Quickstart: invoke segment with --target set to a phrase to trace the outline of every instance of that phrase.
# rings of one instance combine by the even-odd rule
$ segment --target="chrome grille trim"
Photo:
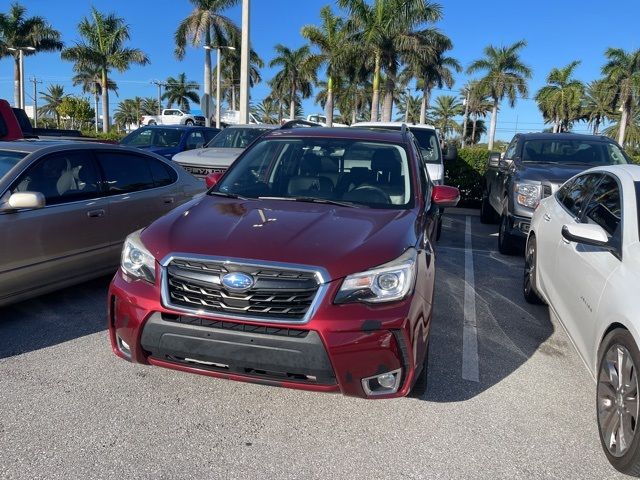
[[[316,311],[327,291],[330,278],[326,270],[319,267],[305,265],[209,256],[175,253],[167,256],[160,263],[161,300],[163,306],[174,311],[192,314],[202,317],[224,318],[249,322],[304,324],[308,322]],[[257,267],[261,269],[256,273],[256,277],[268,279],[278,278],[296,279],[304,276],[299,272],[310,273],[315,277],[318,286],[314,293],[314,297],[302,318],[292,318],[264,315],[270,311],[269,307],[255,307],[253,311],[249,311],[253,306],[243,308],[233,307],[224,308],[225,312],[213,312],[204,309],[205,305],[200,302],[201,308],[197,308],[198,303],[193,298],[194,308],[174,304],[170,293],[168,268],[173,261],[185,262],[192,268],[201,268],[203,274],[215,275],[223,272],[204,264],[208,262],[221,263],[225,265],[235,265],[241,267]],[[241,299],[247,296],[243,293],[215,292],[230,298]],[[291,298],[298,296],[305,295],[305,291],[284,293],[280,296]],[[249,296],[257,297],[256,301],[267,301],[258,297],[267,297],[276,296],[255,292]],[[248,312],[243,314],[237,314],[241,312]],[[284,316],[287,312],[281,312]]]

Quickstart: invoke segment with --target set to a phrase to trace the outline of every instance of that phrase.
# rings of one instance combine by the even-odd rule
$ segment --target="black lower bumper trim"
[[[328,385],[337,383],[324,344],[316,331],[307,331],[305,336],[285,336],[280,332],[273,334],[260,331],[247,331],[205,327],[200,321],[195,324],[182,323],[163,319],[161,314],[155,312],[145,324],[142,334],[141,342],[143,349],[150,353],[152,357],[217,371],[253,376],[278,381],[289,381]]]

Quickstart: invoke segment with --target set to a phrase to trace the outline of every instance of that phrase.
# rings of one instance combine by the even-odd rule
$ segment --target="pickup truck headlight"
[[[533,184],[516,184],[515,187],[516,199],[517,203],[526,207],[530,208],[535,209],[540,201],[541,197],[541,186]]]
[[[334,302],[338,304],[355,302],[378,303],[395,301],[403,299],[412,289],[414,285],[417,253],[414,248],[410,248],[398,258],[388,263],[379,266],[367,271],[350,275],[345,278],[335,298]]]
[[[155,283],[155,259],[141,241],[140,234],[142,230],[139,230],[129,235],[125,240],[123,247],[121,259],[121,268],[130,276],[136,279],[141,279],[151,283]]]

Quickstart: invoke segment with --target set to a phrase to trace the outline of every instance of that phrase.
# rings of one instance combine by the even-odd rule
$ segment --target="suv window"
[[[42,193],[45,197],[47,206],[89,199],[100,196],[100,185],[101,179],[92,156],[88,151],[77,151],[55,153],[48,155],[31,167],[21,176],[12,192],[33,191]]]
[[[186,142],[186,149],[189,150],[198,148],[204,146],[204,137],[202,131],[193,131],[188,134]]]
[[[619,164],[626,164],[627,160],[622,152],[616,145],[600,141],[576,139],[564,139],[560,137],[552,139],[539,139],[527,140],[524,144],[522,159],[524,163],[557,163],[589,166]]]
[[[518,138],[514,138],[508,147],[505,153],[504,158],[509,160],[513,159],[516,153],[518,142]]]
[[[177,175],[175,171],[169,166],[158,160],[151,158],[147,158],[147,160],[153,179],[155,187],[159,187],[169,185],[177,181]]]
[[[594,192],[588,204],[585,209],[584,221],[590,223],[595,223],[601,226],[611,238],[619,227],[621,222],[621,207],[620,190],[617,182],[611,175],[604,175]]]
[[[566,189],[560,189],[557,194],[559,202],[568,210],[570,214],[576,218],[580,218],[583,210],[584,204],[591,194],[597,183],[601,179],[601,174],[588,174],[577,177]]]
[[[118,194],[143,190],[155,187],[154,180],[147,162],[147,157],[135,155],[130,153],[110,152],[99,151],[97,155],[99,163],[105,175],[108,192],[112,194]]]

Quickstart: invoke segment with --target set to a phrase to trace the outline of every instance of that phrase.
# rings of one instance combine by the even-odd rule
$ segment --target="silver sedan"
[[[157,218],[204,191],[204,184],[177,165],[156,155],[125,147],[103,144],[74,142],[17,141],[0,143],[0,305],[5,305],[114,272],[117,267],[122,244],[128,234],[147,225]]]

